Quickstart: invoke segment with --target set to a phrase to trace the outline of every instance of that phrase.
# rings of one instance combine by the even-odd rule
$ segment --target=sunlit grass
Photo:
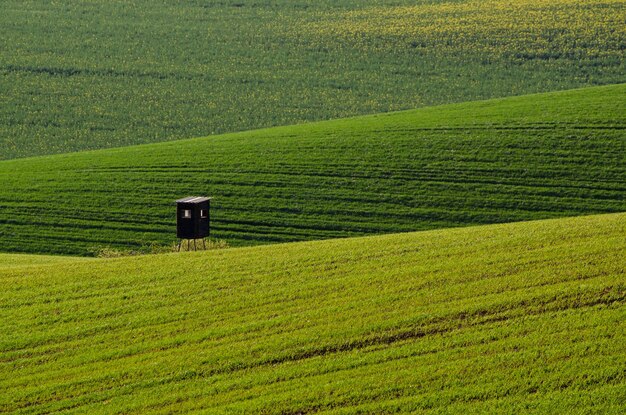
[[[387,43],[376,43],[374,39],[385,39],[392,44],[401,41],[410,42],[417,50],[445,54],[453,53],[464,54],[478,53],[492,59],[503,58],[557,60],[561,58],[624,60],[623,52],[626,40],[626,1],[614,0],[599,2],[583,2],[576,0],[528,0],[514,1],[492,0],[450,2],[429,2],[411,6],[404,5],[372,7],[341,13],[330,13],[307,27],[313,32],[322,35],[320,42],[330,42],[329,38],[341,37],[350,42],[354,42],[367,49],[371,46],[388,47]]]
[[[13,414],[74,413],[114,413],[135,414],[204,411],[210,413],[370,413],[393,412],[589,413],[618,414],[624,413],[624,359],[626,296],[626,214],[597,216],[339,240],[220,250],[214,252],[169,254],[0,269],[0,411]]]

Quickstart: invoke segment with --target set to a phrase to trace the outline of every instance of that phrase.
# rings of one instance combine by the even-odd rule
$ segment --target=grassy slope
[[[167,413],[203,409],[215,413],[368,413],[384,411],[531,413],[624,413],[626,398],[625,344],[626,286],[626,213],[382,236],[234,249],[202,253],[172,254],[0,270],[0,410],[15,413]]]
[[[27,0],[3,0],[0,23],[0,159],[110,147],[167,140],[423,106],[626,81],[624,53],[626,8],[623,1],[582,2],[575,0],[480,1],[348,0],[281,0],[265,1],[247,0],[166,2],[150,0],[118,1],[94,0],[61,0],[50,2]],[[384,27],[394,31],[378,33]]]
[[[213,212],[214,235],[236,245],[340,237],[545,218],[626,210],[626,157],[623,102],[626,85],[620,85],[427,108],[417,110],[134,147],[0,162],[0,251],[15,252],[86,254],[96,244],[134,248],[147,243],[169,244],[175,239],[173,199],[202,193],[216,197]]]
[[[0,269],[13,267],[17,268],[30,265],[58,264],[63,263],[88,260],[86,258],[61,256],[37,255],[13,254],[0,254]]]

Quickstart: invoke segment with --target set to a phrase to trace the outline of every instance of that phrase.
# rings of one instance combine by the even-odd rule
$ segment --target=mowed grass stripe
[[[485,408],[508,411],[535,410],[557,407],[619,413],[623,402],[611,387],[626,384],[623,367],[625,331],[621,323],[626,307],[626,214],[596,216],[384,236],[233,249],[203,253],[188,253],[67,263],[51,266],[0,269],[2,333],[0,347],[2,409],[19,413],[46,413],[51,411],[149,413],[187,411],[293,413],[378,411],[394,407],[400,411]]]
[[[626,210],[626,144],[624,130],[626,123],[622,106],[626,85],[611,86],[419,109],[412,111],[261,130],[168,143],[0,162],[0,247],[1,251],[76,254],[86,255],[103,246],[132,250],[148,244],[167,245],[175,242],[174,200],[186,195],[203,194],[214,196],[212,216],[214,237],[224,239],[234,246],[399,232],[622,211]],[[548,122],[552,128],[535,128]]]

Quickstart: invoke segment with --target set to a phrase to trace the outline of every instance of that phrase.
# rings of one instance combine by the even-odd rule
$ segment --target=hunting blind
[[[190,246],[190,240],[194,240],[194,251],[196,248],[196,239],[202,239],[204,249],[206,247],[204,238],[209,236],[210,232],[210,202],[211,198],[205,197],[198,197],[192,196],[176,200],[177,208],[177,237],[179,238],[178,251],[180,250],[183,240],[187,239],[187,245],[188,251]]]

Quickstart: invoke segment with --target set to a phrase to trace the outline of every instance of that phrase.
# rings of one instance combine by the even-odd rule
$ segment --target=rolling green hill
[[[433,413],[580,413],[623,414],[626,409],[626,327],[626,213],[381,236],[230,249],[211,252],[171,254],[0,269],[0,412],[16,414],[73,413],[142,414],[202,411],[206,413],[339,414],[408,412]]]
[[[52,2],[25,0],[2,0],[0,24],[0,159],[130,145],[266,127],[448,103],[625,82],[626,9],[624,0],[583,1],[577,0],[419,0],[291,0],[157,1],[59,0]]]
[[[294,241],[408,231],[587,214],[626,211],[626,146],[624,100],[626,85],[620,85],[427,108],[411,111],[284,127],[166,143],[0,162],[0,252],[88,254],[99,245],[131,250],[149,244],[165,245],[175,242],[174,199],[195,194],[215,196],[212,214],[214,236],[235,245]]]

